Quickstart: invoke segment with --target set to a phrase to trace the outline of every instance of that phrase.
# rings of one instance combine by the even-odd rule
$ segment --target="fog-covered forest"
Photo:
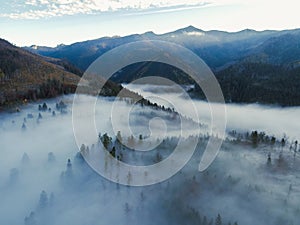
[[[127,99],[116,99],[112,97],[99,97],[95,111],[95,122],[99,136],[77,147],[72,126],[72,95],[65,96],[23,106],[19,113],[0,113],[0,140],[1,146],[0,173],[0,190],[1,194],[0,213],[0,224],[23,224],[28,225],[39,224],[50,225],[73,224],[180,224],[219,225],[224,224],[239,225],[261,224],[268,225],[299,224],[300,202],[299,176],[300,166],[298,139],[299,107],[280,108],[257,105],[227,105],[227,132],[216,160],[203,172],[198,172],[198,165],[210,135],[210,115],[207,103],[200,101],[194,101],[200,120],[195,120],[187,107],[183,107],[185,99],[179,94],[163,86],[124,85],[130,89],[136,91],[158,105],[150,107],[138,104],[134,105]],[[83,157],[92,153],[103,145],[108,149],[110,156],[126,163],[137,165],[148,165],[162,161],[170,155],[180,139],[187,143],[197,140],[197,144],[195,152],[191,159],[181,170],[169,179],[153,185],[138,187],[129,186],[135,178],[128,174],[127,179],[128,185],[123,185],[112,182],[100,176],[87,164]],[[111,110],[118,100],[118,117],[112,122]],[[93,101],[94,97],[80,96],[83,110],[88,101]],[[157,93],[159,88],[161,99],[150,97],[151,93]],[[146,152],[135,150],[149,146],[153,149]],[[168,95],[173,97],[173,104],[164,101]],[[188,127],[181,127],[182,120],[186,120]],[[129,120],[125,119],[130,110]],[[173,109],[172,104],[176,106],[177,110]],[[172,110],[166,110],[169,106]]]

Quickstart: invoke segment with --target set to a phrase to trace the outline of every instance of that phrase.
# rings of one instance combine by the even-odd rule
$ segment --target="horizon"
[[[33,46],[31,45],[54,47],[61,44],[67,45],[78,42],[97,39],[101,37],[125,36],[133,34],[141,34],[152,31],[157,34],[162,34],[174,31],[191,25],[205,31],[216,30],[228,32],[236,32],[247,29],[259,31],[268,30],[288,30],[300,28],[300,16],[297,11],[296,1],[292,0],[288,0],[283,3],[278,3],[267,0],[261,1],[256,0],[249,2],[245,2],[241,0],[210,0],[206,1],[198,0],[188,0],[183,3],[179,1],[161,0],[151,0],[146,2],[142,2],[137,0],[128,1],[118,0],[120,1],[106,0],[99,1],[93,0],[18,0],[11,2],[0,0],[2,7],[0,10],[0,26],[5,28],[2,31],[1,38],[5,39],[18,46]]]
[[[228,33],[233,34],[241,32],[248,30],[256,32],[261,32],[272,31],[276,32],[287,31],[300,30],[300,27],[289,29],[277,29],[279,30],[272,29],[258,30],[246,28],[241,30],[233,31],[220,30],[214,29],[208,30],[204,30],[200,28],[191,25],[184,27],[173,30],[163,33],[157,33],[151,30],[140,33],[132,33],[125,35],[113,35],[109,36],[109,35],[97,37],[93,39],[80,40],[78,41],[66,44],[64,43],[60,43],[54,46],[46,45],[38,45],[34,44],[30,45],[25,45],[21,46],[11,42],[11,41],[4,38],[0,37],[0,39],[7,41],[15,46],[20,47],[31,47],[35,46],[40,47],[44,47],[55,48],[61,46],[65,46],[83,42],[87,41],[91,41],[104,38],[122,38],[133,35],[143,35],[147,33],[153,33],[153,34],[158,36],[160,35],[164,35],[170,33],[176,32],[180,30],[185,29],[189,27],[192,27],[196,29],[200,30],[204,32],[211,32],[213,31],[224,32]]]

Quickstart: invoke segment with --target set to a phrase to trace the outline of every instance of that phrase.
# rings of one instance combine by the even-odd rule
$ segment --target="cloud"
[[[198,7],[209,4],[201,0],[187,0],[183,3],[179,0],[151,0],[147,1],[133,0],[24,0],[23,4],[20,3],[18,7],[14,7],[10,5],[9,13],[0,13],[0,17],[8,18],[13,19],[36,19],[54,17],[58,17],[66,15],[87,14],[95,14],[103,12],[111,12],[124,10],[127,11],[141,12],[147,10],[147,11],[168,10],[175,11],[173,10],[187,9],[190,7]]]

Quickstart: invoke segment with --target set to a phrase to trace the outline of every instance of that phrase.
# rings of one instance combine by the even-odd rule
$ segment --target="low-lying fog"
[[[300,138],[300,131],[299,127],[300,123],[300,107],[283,107],[269,106],[257,104],[226,104],[227,118],[227,130],[248,131],[256,130],[260,131],[264,131],[270,135],[274,135],[279,138],[283,137],[283,135],[287,135],[291,139]],[[172,99],[172,104],[178,107],[187,115],[191,116],[190,112],[192,111],[188,106],[186,98],[183,98],[181,94],[177,92],[177,89],[164,86],[148,85],[149,86],[134,84],[123,84],[123,86],[140,94],[151,101],[166,105],[166,101],[163,99]],[[209,106],[206,102],[194,100],[194,104],[197,108],[199,117],[202,123],[210,124],[211,114]]]
[[[165,182],[145,187],[133,187],[118,185],[103,178],[91,170],[80,156],[73,132],[71,111],[73,96],[69,95],[46,101],[48,110],[37,110],[44,101],[22,107],[20,113],[0,113],[0,146],[0,224],[31,225],[35,224],[52,225],[73,224],[71,225],[135,224],[139,225],[162,224],[230,224],[248,225],[257,224],[268,225],[299,224],[300,202],[300,166],[299,153],[292,152],[287,145],[282,151],[277,147],[260,146],[254,150],[251,146],[225,141],[217,158],[207,171],[201,173],[197,171],[201,153],[208,141],[203,135],[200,140],[195,155],[181,171]],[[160,142],[166,139],[159,153],[164,157],[171,150],[167,147],[176,145],[176,139],[167,139],[167,137],[176,137],[197,134],[198,123],[188,120],[189,127],[181,127],[178,119],[164,111],[137,105],[133,107],[124,100],[113,106],[115,99],[102,97],[97,100],[95,121],[98,133],[106,133],[115,139],[117,131],[121,131],[122,138],[126,140],[132,135],[137,142],[140,134],[146,139]],[[286,133],[289,143],[300,137],[299,124],[300,107],[282,108],[257,105],[237,105],[231,104],[227,106],[228,131],[234,129],[241,132],[251,131],[256,129],[280,138]],[[159,93],[160,98],[151,98],[152,102],[162,103],[167,107],[175,108],[187,117],[193,117],[183,98],[178,93],[167,90],[160,86],[125,85],[126,87],[148,97],[154,93]],[[200,115],[200,129],[202,134],[207,134],[210,121],[209,108],[205,102],[197,101],[195,105]],[[93,101],[93,97],[81,96],[83,110],[88,101]],[[56,104],[62,100],[68,107],[56,109]],[[272,161],[267,165],[268,153],[271,153]],[[85,144],[91,146],[95,141],[92,137],[90,142]],[[157,152],[149,158],[156,160]],[[165,101],[171,97],[173,105]],[[88,134],[92,131],[82,131]],[[115,111],[111,113],[112,106]],[[81,121],[80,117],[74,119]],[[126,112],[130,112],[129,118]]]

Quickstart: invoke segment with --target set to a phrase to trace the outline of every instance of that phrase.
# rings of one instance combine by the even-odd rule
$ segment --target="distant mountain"
[[[300,30],[274,31],[265,31],[259,32],[247,29],[239,32],[205,31],[189,26],[169,33],[158,35],[152,32],[148,32],[143,34],[136,34],[123,37],[105,37],[94,40],[80,42],[69,45],[60,45],[54,48],[34,46],[26,47],[26,49],[45,56],[63,59],[66,59],[84,71],[93,61],[104,53],[113,48],[126,43],[148,39],[168,41],[180,44],[190,49],[202,58],[212,69],[216,70],[227,66],[243,58],[252,54],[258,54],[266,43],[267,42],[273,39],[287,34],[292,35],[296,38],[300,36]]]
[[[123,37],[104,37],[99,39],[76,43],[69,45],[61,45],[55,48],[33,46],[25,49],[44,56],[68,60],[83,71],[96,59],[104,53],[117,46],[131,42],[150,39],[155,40],[170,41],[186,47],[202,58],[215,73],[223,90],[225,97],[228,102],[242,102],[246,103],[250,102],[275,103],[283,105],[300,105],[299,86],[300,77],[299,73],[300,61],[300,29],[291,30],[275,31],[269,30],[260,32],[248,29],[237,32],[211,31],[204,31],[193,26],[189,26],[169,33],[158,35],[152,32],[148,32],[143,34],[136,34]],[[183,84],[194,83],[191,79],[179,69],[159,63],[149,62],[130,65],[122,69],[112,76],[112,80],[116,82],[129,82],[140,77],[158,75],[168,78],[172,78],[175,82]],[[202,97],[201,92],[196,90],[195,96]]]

